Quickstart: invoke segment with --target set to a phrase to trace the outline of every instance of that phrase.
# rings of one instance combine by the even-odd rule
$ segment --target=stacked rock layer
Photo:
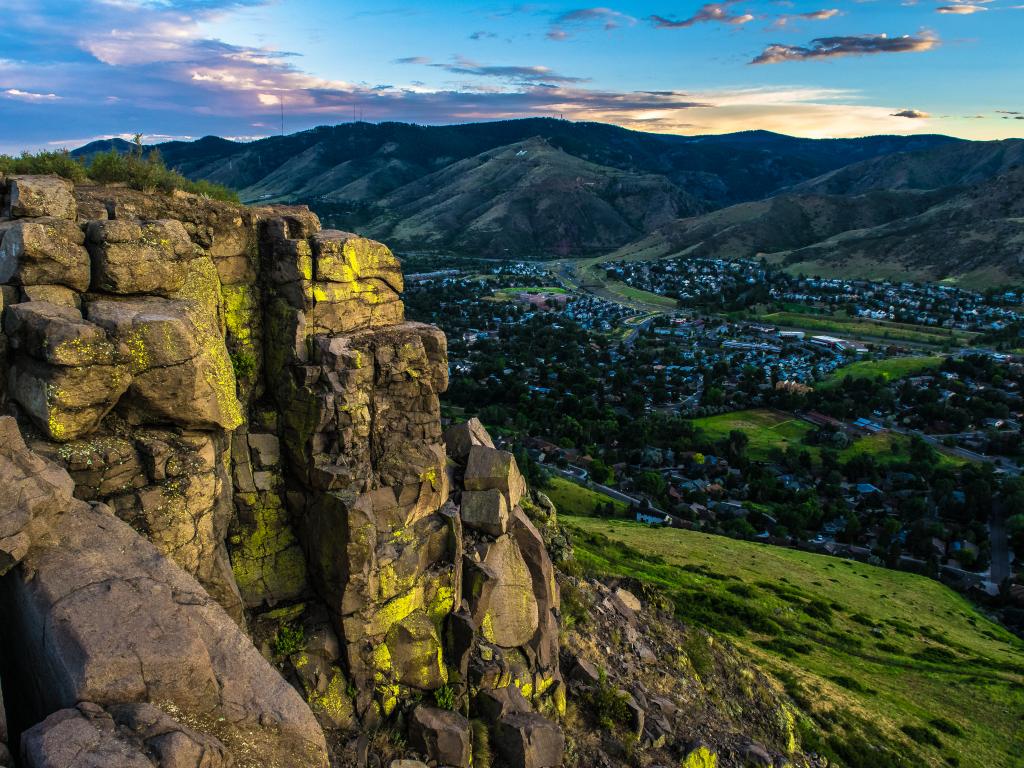
[[[561,733],[539,710],[556,718],[565,698],[558,666],[558,590],[544,542],[525,511],[531,497],[511,455],[497,449],[477,421],[442,430],[438,396],[447,388],[446,340],[437,328],[404,320],[401,266],[385,246],[348,233],[322,230],[316,216],[301,207],[246,208],[190,196],[147,194],[121,188],[75,187],[58,177],[0,178],[0,276],[4,330],[0,337],[0,404],[11,416],[0,421],[0,474],[8,491],[0,502],[0,597],[5,615],[0,660],[12,748],[27,765],[328,766],[341,734],[387,721],[408,724],[409,743],[430,761],[468,767],[473,748],[468,717],[483,717],[508,765],[555,766],[561,762]]]

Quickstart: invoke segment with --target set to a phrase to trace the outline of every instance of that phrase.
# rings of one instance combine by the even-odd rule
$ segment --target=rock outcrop
[[[469,766],[474,747],[470,717],[486,720],[504,760],[512,767],[560,765],[563,739],[550,717],[565,709],[565,691],[558,665],[559,593],[542,537],[524,510],[529,492],[512,455],[498,449],[477,420],[442,431],[439,397],[447,387],[446,339],[437,328],[404,320],[401,265],[384,245],[348,233],[324,230],[305,207],[247,208],[191,196],[74,185],[55,177],[0,177],[0,406],[14,417],[0,417],[0,478],[8,492],[0,503],[0,602],[5,618],[0,649],[0,680],[10,703],[10,742],[26,766],[318,766],[342,760],[354,731],[386,721],[401,725],[427,761]],[[411,705],[435,699],[438,708]]]

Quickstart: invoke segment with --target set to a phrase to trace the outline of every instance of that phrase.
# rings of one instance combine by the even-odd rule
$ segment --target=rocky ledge
[[[0,678],[7,715],[0,710],[0,736],[29,768],[366,765],[371,734],[384,728],[404,734],[409,750],[433,764],[467,767],[491,747],[510,768],[550,768],[561,764],[564,740],[556,723],[567,693],[559,669],[559,590],[543,538],[531,518],[536,502],[509,453],[497,449],[479,422],[457,425],[442,433],[438,396],[447,386],[446,340],[438,329],[404,320],[401,266],[385,246],[349,233],[325,230],[305,207],[246,208],[182,194],[169,196],[71,184],[58,177],[0,177],[0,383],[0,561]],[[14,758],[0,747],[0,766]]]

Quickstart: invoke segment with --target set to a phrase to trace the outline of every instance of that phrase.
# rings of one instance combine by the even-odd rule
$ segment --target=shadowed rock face
[[[0,605],[5,617],[0,659],[0,681],[20,706],[9,716],[27,766],[327,766],[328,745],[347,742],[346,729],[396,718],[415,700],[437,696],[474,717],[479,692],[511,687],[525,706],[557,710],[564,701],[557,650],[559,604],[550,558],[523,509],[529,492],[512,456],[499,450],[476,421],[442,434],[438,397],[448,386],[446,339],[437,328],[404,320],[401,267],[386,246],[349,233],[321,230],[318,218],[302,207],[244,208],[187,195],[166,196],[113,188],[77,187],[48,176],[0,180],[8,218],[0,220],[0,309],[4,310],[0,349],[0,404],[16,417],[0,417],[0,482],[13,490],[0,506]],[[422,756],[435,762],[457,751],[458,764],[468,764],[469,720],[449,712],[417,720]],[[512,767],[533,759],[512,756]]]

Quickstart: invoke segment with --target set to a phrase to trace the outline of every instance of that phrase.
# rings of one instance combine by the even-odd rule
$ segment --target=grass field
[[[884,768],[890,766],[960,766],[964,768],[1024,767],[1024,642],[983,616],[958,594],[926,578],[849,561],[677,529],[657,529],[627,521],[562,516],[573,535],[577,560],[591,573],[636,578],[669,597],[679,619],[724,634],[756,663],[779,679],[802,713],[797,724],[803,748],[827,754],[835,763],[853,768]]]
[[[854,379],[874,379],[881,376],[887,381],[897,380],[935,369],[941,365],[944,358],[940,356],[914,356],[890,358],[884,360],[856,362],[838,369],[817,385],[820,389],[837,385],[848,376]]]
[[[785,450],[789,446],[804,447],[801,442],[807,434],[815,429],[812,425],[786,413],[771,410],[755,409],[734,412],[707,417],[693,419],[692,423],[709,439],[717,441],[727,438],[732,430],[743,431],[749,439],[747,454],[754,461],[767,461],[773,449]]]
[[[906,461],[909,455],[910,437],[889,432],[867,435],[858,439],[848,447],[840,451],[838,455],[841,462],[845,462],[859,455],[871,455],[879,466]],[[966,465],[968,461],[960,457],[939,451],[939,466],[954,468]]]
[[[514,287],[496,289],[492,297],[486,297],[496,301],[508,301],[516,299],[520,293],[530,293],[560,295],[567,294],[566,290],[560,287],[552,286],[541,286],[521,287],[518,286]]]
[[[849,318],[845,316],[815,316],[794,312],[774,312],[760,315],[759,320],[771,324],[788,327],[793,327],[821,333],[836,334],[858,338],[872,338],[932,345],[940,345],[948,343],[960,344],[968,342],[973,335],[963,333],[956,333],[943,329],[899,323]]]
[[[560,513],[581,516],[591,516],[598,505],[603,506],[609,502],[613,504],[616,514],[622,515],[627,508],[627,504],[612,499],[606,495],[582,486],[561,477],[552,477],[542,490],[553,502]]]

